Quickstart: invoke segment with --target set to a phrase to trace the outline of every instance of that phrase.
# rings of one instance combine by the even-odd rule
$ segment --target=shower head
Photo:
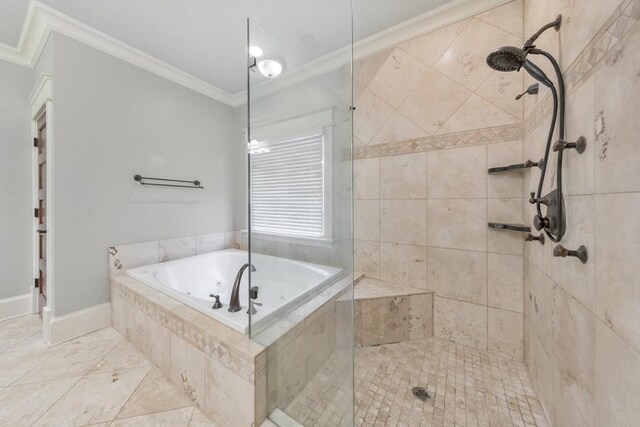
[[[542,70],[533,63],[527,59],[528,51],[512,46],[504,46],[490,53],[487,57],[486,61],[489,67],[497,71],[505,72],[518,71],[523,68],[534,78],[546,86],[550,88],[553,84]]]
[[[486,59],[487,65],[494,70],[503,72],[518,71],[525,64],[527,53],[522,49],[511,46],[505,46],[499,48],[488,55]]]

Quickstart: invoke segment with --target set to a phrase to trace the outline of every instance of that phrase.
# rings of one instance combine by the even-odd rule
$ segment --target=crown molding
[[[51,33],[55,32],[66,36],[189,89],[226,104],[235,107],[246,104],[247,90],[232,94],[173,66],[35,0],[31,0],[17,47],[0,44],[0,59],[31,68],[35,66]],[[430,32],[514,0],[453,0],[439,7],[368,37],[354,44],[353,49],[353,58],[357,59],[365,57],[426,33]],[[303,65],[290,71],[283,77],[263,82],[252,87],[252,98],[260,98],[307,80],[337,69],[351,61],[351,48],[345,47]]]
[[[35,0],[32,0],[29,5],[22,32],[16,48],[0,44],[0,58],[30,68],[34,68],[51,33],[55,32],[75,40],[187,88],[234,107],[234,95],[133,47],[111,36],[85,24]]]
[[[419,36],[473,16],[488,10],[511,2],[516,0],[453,0],[443,5],[354,43],[353,48],[353,59],[356,60],[368,56]],[[351,49],[347,46],[319,58],[290,71],[281,78],[270,80],[252,86],[251,95],[253,99],[257,99],[318,76],[337,69],[350,62],[351,56]],[[234,104],[241,105],[246,103],[246,90],[236,94]]]

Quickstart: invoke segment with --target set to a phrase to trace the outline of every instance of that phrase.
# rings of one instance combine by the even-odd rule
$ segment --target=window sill
[[[302,237],[282,235],[257,232],[252,232],[250,236],[257,238],[271,241],[301,245],[314,247],[327,248],[333,248],[334,239]],[[246,235],[248,234],[248,230],[242,230],[241,232]]]

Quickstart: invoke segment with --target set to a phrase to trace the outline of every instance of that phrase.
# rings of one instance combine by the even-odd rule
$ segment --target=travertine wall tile
[[[463,301],[486,305],[487,301],[487,254],[483,252],[436,248],[430,247],[428,251],[428,284],[430,289],[434,290],[437,295]]]
[[[489,307],[488,310],[488,349],[507,356],[513,359],[519,360],[523,359],[523,314]]]
[[[358,200],[363,199],[379,199],[380,195],[380,181],[379,177],[380,169],[379,167],[380,159],[375,158],[373,159],[367,159],[355,160],[353,165],[354,183],[354,199]]]
[[[427,225],[425,220],[426,214],[426,200],[380,200],[380,242],[399,243],[418,245],[426,245],[426,233]]]
[[[595,387],[595,420],[593,424],[597,426],[611,425],[634,425],[640,417],[640,410],[637,399],[637,393],[640,388],[640,353],[621,338],[606,325],[598,320],[596,326]]]
[[[426,186],[427,162],[425,153],[411,154],[385,157],[379,158],[380,166],[380,199],[423,199],[427,197]]]
[[[523,257],[516,255],[509,255],[488,253],[488,305],[494,307],[513,311],[523,313]]]
[[[427,284],[427,248],[424,246],[408,245],[388,243],[380,243],[380,279],[384,281],[405,283],[417,287],[426,288]]]
[[[487,239],[487,219],[486,208],[487,204],[485,199],[429,199],[427,205],[427,242],[429,246],[480,251],[486,251]]]
[[[434,336],[449,339],[461,344],[467,345],[480,350],[487,350],[487,306],[469,303],[436,296],[434,302]]]
[[[483,349],[487,346],[488,252],[521,256],[523,250],[522,233],[487,230],[487,221],[522,223],[522,173],[488,177],[487,167],[521,163],[523,158],[522,103],[513,98],[522,91],[523,73],[497,73],[485,65],[485,56],[499,45],[518,44],[522,36],[522,1],[515,1],[405,42],[387,51],[355,62],[356,97],[355,135],[360,144],[355,148],[356,224],[355,264],[369,277],[434,290],[437,296],[473,303],[472,327],[483,335]],[[517,261],[511,269],[494,269],[496,306],[522,312],[522,257],[505,258]],[[378,200],[379,204],[379,230],[374,230],[376,218],[373,208]],[[504,273],[509,277],[496,277]]]
[[[354,216],[359,219],[354,222],[354,239],[374,241],[379,240],[379,216],[380,204],[378,200],[354,200]]]
[[[567,140],[573,140],[582,135],[587,138],[587,149],[582,155],[570,149],[564,154],[563,169],[567,231],[560,244],[572,250],[583,244],[590,254],[587,264],[568,258],[555,258],[552,254],[555,243],[526,245],[525,253],[525,356],[534,386],[553,425],[599,426],[604,425],[633,425],[639,415],[636,403],[629,397],[640,393],[640,384],[637,380],[640,367],[640,343],[638,287],[640,272],[637,213],[640,206],[637,163],[640,158],[640,146],[636,145],[639,83],[637,74],[640,62],[637,46],[639,42],[640,0],[554,2],[525,0],[525,34],[558,13],[563,13],[561,33],[551,33],[539,46],[559,57],[567,86]],[[551,110],[550,96],[542,90],[539,95],[526,98],[524,158],[529,158],[542,150]],[[539,171],[531,170],[524,177],[524,192],[534,189],[539,176]],[[550,172],[543,194],[554,188],[556,156],[550,159]],[[530,224],[531,217],[525,203],[525,221]],[[547,65],[542,65],[545,72],[551,71]]]
[[[355,272],[364,274],[368,277],[375,278],[379,278],[380,274],[380,244],[376,241],[354,240],[354,254]]]
[[[637,217],[640,210],[640,193],[632,194],[597,195],[595,202],[595,218],[599,219],[596,223],[595,251],[591,251],[596,261],[596,314],[610,327],[624,338],[636,348],[640,350],[640,238],[640,222]]]
[[[427,153],[427,194],[430,199],[439,198],[485,198],[487,193],[486,177],[487,173],[486,159],[487,153],[487,145],[449,150],[432,151]]]

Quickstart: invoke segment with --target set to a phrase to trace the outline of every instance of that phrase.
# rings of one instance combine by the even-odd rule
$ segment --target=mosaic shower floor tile
[[[548,426],[542,407],[531,385],[525,365],[496,354],[480,351],[438,338],[418,340],[356,349],[355,394],[356,426],[450,426],[455,427],[492,426]],[[338,358],[333,358],[313,379],[306,388],[284,411],[303,426],[328,426],[349,425],[347,398],[351,382],[351,378],[345,378],[344,367],[339,366]],[[423,387],[429,396],[424,401],[413,395],[412,387]]]

